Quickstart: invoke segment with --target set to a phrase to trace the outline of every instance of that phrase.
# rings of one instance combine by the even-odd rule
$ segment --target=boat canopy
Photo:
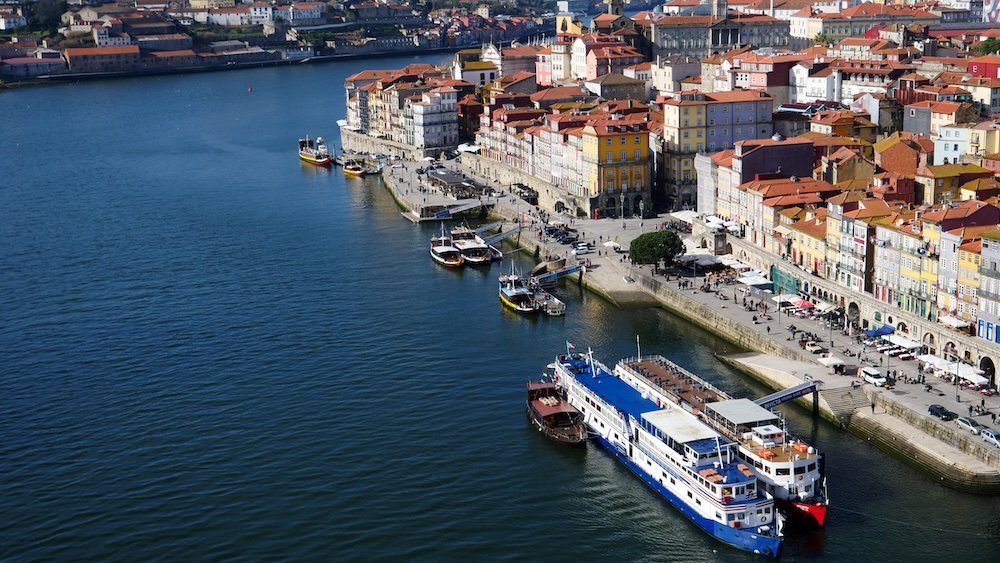
[[[746,398],[740,398],[710,403],[705,406],[706,410],[727,421],[734,425],[755,425],[766,422],[770,422],[778,418],[775,414]]]
[[[717,437],[718,433],[696,419],[691,415],[676,408],[672,408],[643,413],[642,418],[666,436],[668,436],[676,442],[683,444],[699,440],[709,439]]]
[[[579,411],[569,404],[562,401],[559,402],[554,405],[547,405],[537,400],[532,402],[532,406],[542,418],[557,414],[564,413],[577,413]]]

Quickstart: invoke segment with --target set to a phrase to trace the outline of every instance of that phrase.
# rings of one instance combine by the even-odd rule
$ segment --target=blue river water
[[[638,333],[645,353],[661,353],[744,397],[765,392],[716,360],[714,354],[732,349],[726,343],[657,309],[619,310],[571,285],[557,290],[570,307],[566,318],[522,318],[503,311],[496,296],[497,264],[490,270],[446,271],[432,264],[425,247],[436,226],[407,223],[377,179],[361,180],[300,164],[293,151],[299,135],[336,137],[335,121],[344,115],[343,78],[360,69],[439,61],[439,57],[366,60],[300,67],[61,84],[0,92],[0,163],[0,415],[0,558],[5,560],[314,559],[343,561],[400,560],[553,560],[730,561],[750,558],[705,537],[597,446],[582,451],[557,447],[530,430],[523,412],[523,386],[571,341],[610,362],[631,353]],[[849,434],[788,407],[790,427],[827,454],[832,506],[827,530],[787,538],[786,560],[1000,561],[1000,500],[945,489]],[[530,267],[527,258],[512,254],[519,267]]]

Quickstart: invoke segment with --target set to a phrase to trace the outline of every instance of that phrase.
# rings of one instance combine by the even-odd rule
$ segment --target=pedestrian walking
[[[875,406],[876,406],[874,402],[872,402],[870,406],[871,406],[871,411],[873,415],[875,411]]]
[[[771,331],[769,324],[766,328],[766,332],[769,334]]]
[[[985,398],[983,398],[982,397],[980,406],[984,408],[985,408]]]

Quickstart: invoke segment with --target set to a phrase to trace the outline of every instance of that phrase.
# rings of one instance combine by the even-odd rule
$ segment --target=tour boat
[[[616,375],[657,402],[669,402],[691,413],[736,444],[740,456],[754,471],[779,508],[785,513],[789,524],[801,524],[817,527],[824,527],[828,505],[823,458],[815,449],[804,442],[788,438],[781,417],[748,399],[735,399],[699,377],[661,356],[648,356],[623,360],[615,366]]]
[[[676,404],[655,399],[648,393],[640,390],[594,359],[591,351],[586,355],[560,355],[554,366],[556,384],[566,391],[567,401],[581,411],[588,428],[598,442],[636,475],[702,530],[719,541],[744,551],[777,558],[782,544],[781,530],[783,520],[776,510],[773,499],[766,494],[756,474],[739,458],[737,445]]]
[[[430,253],[435,262],[446,267],[457,267],[462,265],[464,261],[460,251],[454,246],[451,238],[444,233],[444,227],[442,223],[440,236],[431,237],[430,248]]]
[[[460,225],[451,229],[450,233],[455,247],[459,249],[466,263],[470,265],[483,265],[488,264],[492,261],[493,257],[490,247],[477,235],[475,231],[465,225]]]
[[[539,308],[534,296],[534,291],[527,286],[525,279],[515,272],[514,267],[512,262],[510,275],[499,275],[499,296],[502,303],[507,307],[519,313],[528,314],[538,313]]]
[[[531,423],[550,439],[558,443],[573,445],[585,445],[588,434],[583,421],[582,413],[562,398],[559,389],[554,383],[547,381],[532,381],[527,383],[527,402],[526,411]]]
[[[348,175],[357,177],[364,176],[367,172],[365,168],[360,164],[355,161],[352,161],[347,164],[343,166],[343,172]]]
[[[318,137],[314,140],[307,136],[299,140],[299,156],[301,160],[313,164],[326,166],[330,164],[332,160],[327,147],[322,137]]]

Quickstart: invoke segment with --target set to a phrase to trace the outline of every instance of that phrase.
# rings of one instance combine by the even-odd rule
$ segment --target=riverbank
[[[581,238],[592,241],[598,252],[579,257],[586,266],[575,281],[619,307],[660,306],[732,343],[739,350],[754,350],[756,354],[720,354],[719,359],[773,389],[784,389],[809,379],[821,381],[817,413],[827,421],[869,441],[945,485],[963,491],[987,494],[1000,493],[1000,452],[954,426],[948,426],[928,416],[906,400],[915,396],[911,389],[878,389],[853,377],[832,374],[814,360],[818,357],[803,351],[782,325],[782,318],[754,321],[755,313],[739,306],[735,287],[723,287],[711,292],[679,288],[680,281],[688,281],[696,289],[698,277],[679,271],[654,276],[650,267],[630,265],[625,256],[602,244],[611,240],[625,249],[637,235],[659,229],[658,220],[622,219],[581,220],[563,217],[579,231]],[[535,210],[505,192],[493,208],[493,215],[506,220],[523,219],[527,226],[513,243],[536,255],[568,255],[567,248],[543,236],[537,227]],[[407,210],[417,205],[411,196],[395,187],[401,179],[400,169],[383,170],[386,185],[399,205]],[[830,331],[829,338],[833,350],[855,346],[853,340]],[[501,191],[506,186],[495,179],[475,178]],[[808,395],[796,401],[806,409],[814,408]],[[786,318],[784,322],[805,325],[814,321]],[[881,409],[882,417],[865,411]],[[852,373],[852,366],[847,366],[845,373]]]
[[[233,63],[222,65],[143,69],[115,72],[89,73],[75,73],[71,72],[40,76],[24,80],[6,79],[0,82],[0,89],[87,80],[115,79],[182,74],[205,73],[307,64],[317,64],[355,60],[399,57],[414,54],[409,52],[385,51],[381,52],[334,55],[321,55],[298,59],[284,59],[243,63]],[[469,47],[470,46],[452,46],[421,50],[420,55],[452,53]]]

